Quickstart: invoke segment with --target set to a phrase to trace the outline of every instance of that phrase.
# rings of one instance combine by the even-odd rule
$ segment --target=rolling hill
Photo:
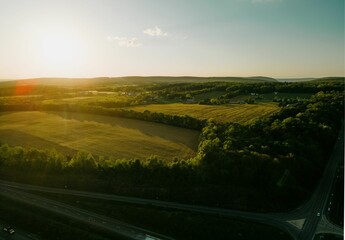
[[[167,76],[150,76],[146,77],[142,76],[129,76],[125,77],[115,77],[111,78],[107,77],[87,78],[44,78],[22,79],[17,80],[5,81],[0,82],[0,87],[6,87],[16,85],[16,86],[31,85],[48,85],[57,86],[74,87],[101,86],[115,84],[130,84],[136,85],[152,83],[175,83],[210,82],[216,82],[220,81],[231,82],[256,82],[269,81],[271,82],[276,80],[272,78],[262,77],[247,77],[249,78],[241,77],[201,77],[181,76],[177,77]]]

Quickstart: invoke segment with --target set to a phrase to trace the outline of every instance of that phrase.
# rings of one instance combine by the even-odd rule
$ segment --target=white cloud
[[[106,38],[108,39],[106,40],[111,41],[115,41],[117,42],[119,46],[124,47],[138,47],[142,46],[142,45],[137,38],[133,37],[132,38],[124,37],[120,37],[114,36],[116,37],[110,37],[110,36]]]
[[[156,26],[155,27],[151,29],[152,28],[149,28],[143,31],[146,34],[152,36],[163,37],[168,35],[168,33],[161,30],[161,29]]]

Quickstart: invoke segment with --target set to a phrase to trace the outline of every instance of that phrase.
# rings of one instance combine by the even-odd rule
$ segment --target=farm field
[[[173,157],[186,158],[192,157],[196,153],[198,142],[199,132],[197,131],[154,123],[136,120],[77,113],[71,113],[45,112],[33,111],[31,112],[6,112],[0,114],[0,143],[6,143],[12,146],[18,146],[42,148],[54,148],[68,155],[73,154],[77,151],[84,151],[100,156],[112,156],[116,159],[121,158],[133,158],[144,159],[152,155],[156,155],[162,159],[170,161]]]
[[[145,105],[129,107],[128,109],[131,109],[135,111],[143,112],[146,110],[153,112],[160,112],[165,114],[178,115],[188,115],[200,119],[211,119],[211,118],[220,123],[231,122],[244,123],[250,120],[264,116],[269,115],[279,110],[279,108],[276,104],[272,103],[260,104],[239,104],[217,105],[210,105],[188,104],[174,103],[176,104],[157,104]]]
[[[79,104],[88,104],[97,102],[102,101],[100,102],[108,101],[117,102],[126,101],[131,97],[126,96],[122,96],[116,95],[115,93],[113,94],[104,95],[84,96],[70,97],[66,98],[54,99],[43,100],[42,103],[49,104],[49,103],[64,104],[72,103]]]

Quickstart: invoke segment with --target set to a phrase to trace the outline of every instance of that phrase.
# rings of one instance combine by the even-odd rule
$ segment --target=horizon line
[[[328,78],[344,78],[345,76],[334,76],[328,75],[330,76],[320,76],[314,77],[310,76],[292,77],[274,77],[261,75],[247,76],[207,76],[187,75],[127,75],[123,76],[112,76],[80,77],[55,77],[51,76],[47,77],[47,76],[43,77],[39,77],[17,78],[1,78],[0,81],[10,81],[23,80],[44,79],[87,79],[108,78],[119,78],[140,77],[144,78],[149,77],[166,77],[177,78],[181,78],[185,77],[186,78],[262,78],[283,79],[307,79]]]

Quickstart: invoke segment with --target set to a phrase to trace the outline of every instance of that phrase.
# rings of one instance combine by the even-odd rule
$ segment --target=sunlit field
[[[158,104],[146,105],[130,107],[129,109],[142,112],[146,110],[153,112],[159,112],[167,114],[176,115],[188,115],[200,119],[213,119],[216,121],[221,123],[230,122],[244,123],[250,120],[262,117],[273,113],[279,110],[279,107],[275,104],[271,103],[267,104],[233,104],[218,106],[209,105],[189,104],[183,104],[177,103],[175,104]]]
[[[100,240],[121,239],[174,239],[178,240],[241,239],[269,240],[330,239],[330,233],[343,236],[343,231],[344,193],[343,169],[344,155],[345,56],[344,51],[344,0],[190,0],[186,1],[126,0],[0,0],[0,230],[0,239]]]
[[[14,146],[18,146],[42,148],[54,148],[69,155],[75,153],[77,150],[89,152],[95,155],[102,156],[114,156],[115,159],[124,158],[136,158],[143,159],[152,155],[156,155],[165,160],[171,160],[176,156],[180,158],[188,158],[194,155],[197,148],[199,132],[191,130],[160,124],[129,119],[125,119],[87,114],[44,112],[9,112],[0,114],[0,142]]]

